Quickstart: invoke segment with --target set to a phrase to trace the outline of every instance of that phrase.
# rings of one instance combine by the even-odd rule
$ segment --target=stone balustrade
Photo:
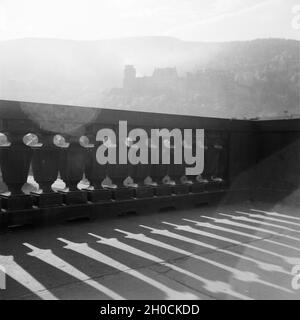
[[[241,121],[183,116],[154,114],[150,113],[68,106],[10,101],[0,101],[0,163],[3,183],[7,186],[7,192],[1,194],[1,211],[12,224],[17,222],[22,211],[22,221],[27,213],[37,215],[42,212],[70,212],[70,208],[83,214],[88,207],[99,208],[99,204],[110,204],[117,208],[119,203],[126,202],[131,203],[131,208],[139,207],[138,200],[149,199],[157,202],[161,196],[161,204],[168,198],[173,203],[177,196],[179,203],[183,201],[181,196],[194,196],[212,192],[222,192],[229,187],[232,168],[229,160],[235,156],[231,142],[232,134],[237,131],[247,133],[252,130],[252,123],[248,121]],[[129,125],[128,130],[132,128],[141,128],[148,132],[153,128],[201,129],[205,130],[204,171],[201,176],[185,176],[186,163],[176,164],[174,160],[174,146],[170,144],[171,164],[99,164],[96,157],[97,148],[106,141],[96,141],[97,131],[103,128],[109,128],[117,132],[119,120],[127,120]],[[24,188],[29,176],[35,181],[37,187],[29,193],[24,194]],[[64,182],[64,188],[54,188],[58,178]],[[148,148],[153,147],[149,140]],[[195,148],[194,144],[189,148]]]

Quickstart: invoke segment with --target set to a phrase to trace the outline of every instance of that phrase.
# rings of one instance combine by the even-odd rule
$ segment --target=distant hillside
[[[300,114],[299,108],[300,76],[300,42],[292,40],[275,39],[257,40],[246,42],[214,43],[189,42],[167,37],[142,37],[95,41],[81,41],[46,39],[25,39],[0,42],[0,98],[30,101],[130,109],[215,116],[231,116],[242,117],[282,115],[285,111]],[[234,76],[234,83],[228,85],[228,90],[217,99],[212,99],[215,105],[206,104],[201,101],[201,96],[154,96],[132,97],[124,102],[123,98],[107,95],[111,88],[122,86],[123,70],[125,64],[133,64],[141,75],[151,75],[155,67],[176,67],[180,76],[185,76],[186,72],[195,72],[204,68],[229,70]],[[207,94],[215,95],[217,91],[213,90]]]

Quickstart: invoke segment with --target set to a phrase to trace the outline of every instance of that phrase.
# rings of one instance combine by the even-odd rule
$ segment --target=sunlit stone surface
[[[297,208],[254,202],[241,204],[213,206],[208,206],[187,211],[176,211],[112,219],[108,221],[90,222],[53,227],[46,230],[31,230],[0,235],[0,264],[7,272],[6,290],[0,290],[1,299],[300,299],[298,269],[300,262],[300,222]],[[247,217],[257,222],[233,219]],[[55,185],[65,187],[58,180]]]

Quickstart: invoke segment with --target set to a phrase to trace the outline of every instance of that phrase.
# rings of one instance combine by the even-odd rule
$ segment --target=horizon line
[[[100,41],[119,40],[139,39],[144,38],[161,38],[170,39],[182,42],[193,43],[223,43],[246,42],[250,42],[264,40],[276,40],[293,41],[300,42],[300,40],[291,38],[277,37],[267,37],[257,38],[242,40],[234,40],[218,41],[196,40],[185,40],[177,37],[161,35],[145,35],[143,36],[134,36],[120,37],[116,37],[96,39],[76,39],[60,37],[37,37],[33,36],[29,37],[20,37],[5,39],[0,39],[0,42],[5,42],[23,40],[55,40],[62,41],[85,42],[96,42]]]

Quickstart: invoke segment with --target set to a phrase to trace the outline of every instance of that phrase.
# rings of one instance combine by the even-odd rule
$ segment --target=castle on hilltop
[[[211,69],[198,71],[195,73],[187,73],[185,78],[179,76],[175,67],[159,68],[155,68],[152,75],[139,77],[136,74],[136,68],[132,65],[126,65],[124,70],[123,87],[124,91],[139,94],[147,93],[152,94],[162,92],[175,92],[179,93],[183,91],[186,92],[191,91],[196,92],[208,90],[211,91],[213,87],[226,87],[226,83],[234,81],[233,75],[229,71],[221,70],[215,70]]]
[[[123,89],[136,92],[153,92],[161,90],[172,90],[178,86],[180,81],[176,68],[156,68],[151,76],[137,77],[135,67],[132,65],[126,65],[124,72],[123,85]]]

